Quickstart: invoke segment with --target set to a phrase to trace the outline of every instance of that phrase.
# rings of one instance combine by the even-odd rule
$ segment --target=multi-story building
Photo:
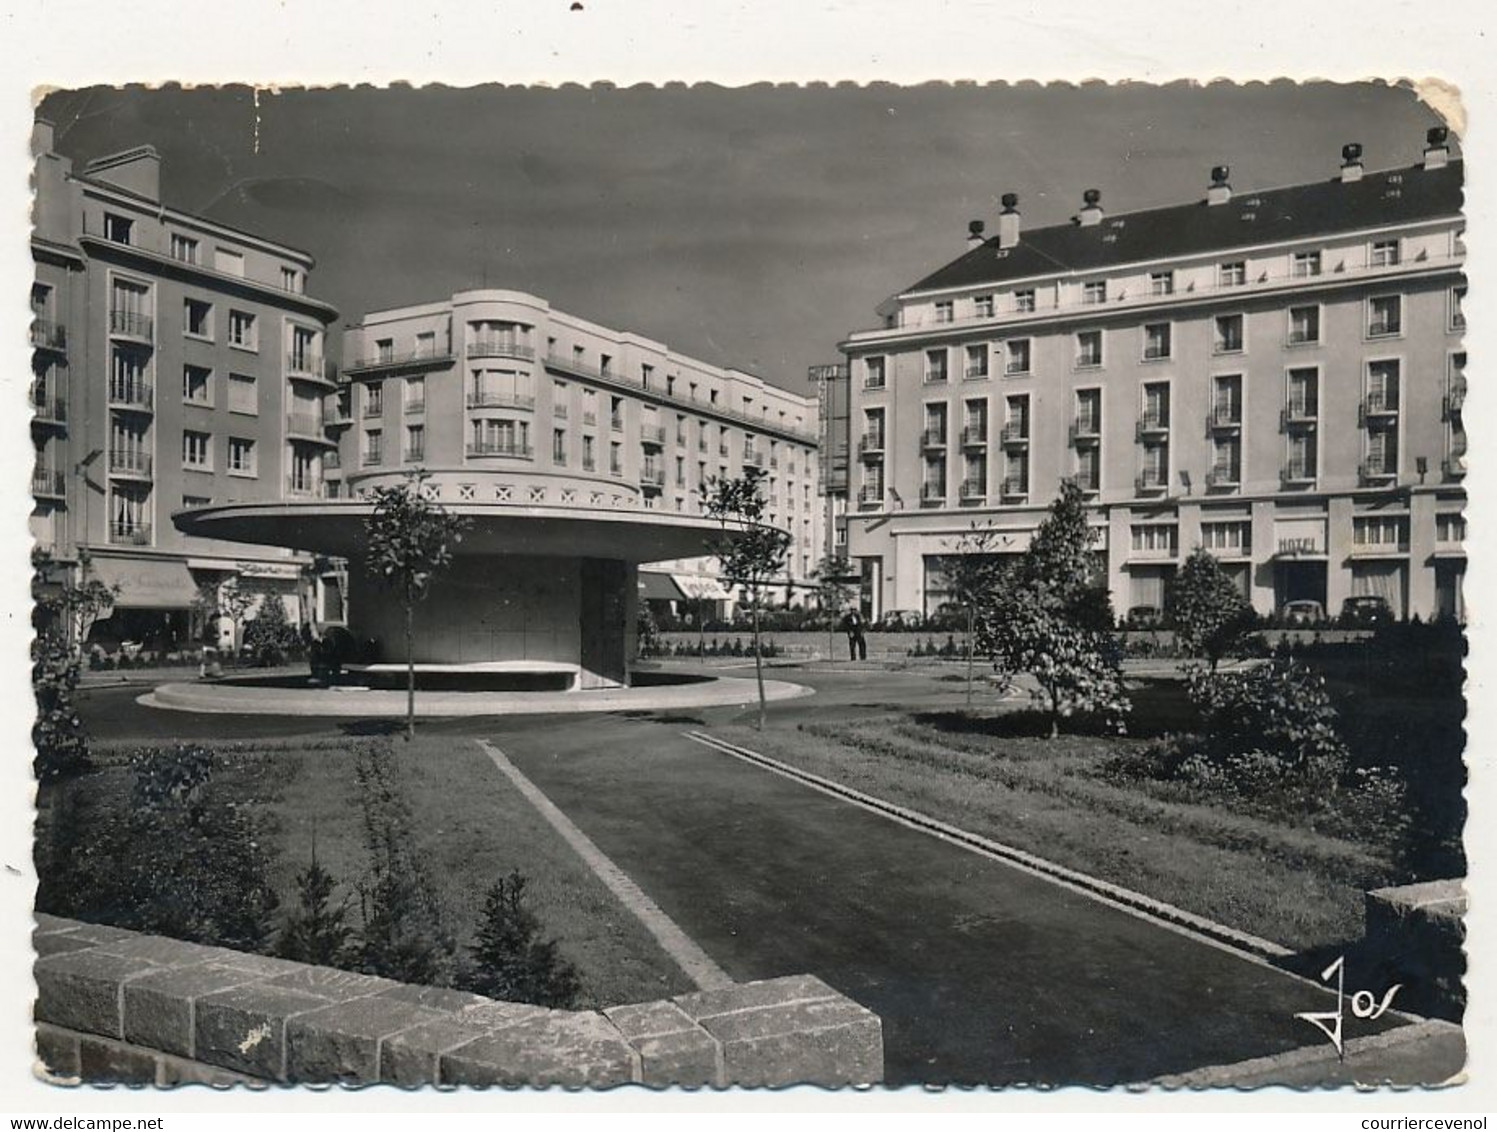
[[[1379,594],[1402,616],[1463,615],[1465,465],[1462,168],[1436,128],[1419,166],[1368,173],[1354,144],[1334,180],[1234,195],[1225,166],[1216,169],[1203,200],[1109,217],[1092,189],[1072,223],[1023,232],[1016,195],[1006,194],[994,237],[973,221],[967,252],[888,301],[880,327],[854,332],[840,345],[851,366],[854,479],[849,527],[850,556],[861,566],[869,611],[933,611],[945,601],[944,562],[974,522],[993,527],[998,552],[1022,552],[1064,478],[1076,481],[1090,498],[1116,609],[1164,608],[1176,564],[1197,545],[1217,555],[1261,613],[1298,599],[1319,601],[1333,617],[1350,595]]]
[[[113,615],[95,629],[99,635],[167,648],[188,643],[196,594],[235,577],[248,589],[280,596],[292,617],[342,616],[336,608],[312,609],[319,589],[309,555],[182,535],[169,516],[186,507],[321,492],[323,454],[335,447],[323,430],[323,398],[336,387],[325,366],[323,342],[336,310],[306,293],[311,255],[168,206],[161,201],[159,156],[148,146],[92,161],[79,173],[53,149],[51,126],[38,122],[32,301],[34,475],[32,528],[35,539],[58,562],[120,588]]]
[[[333,421],[342,438],[325,483],[328,498],[348,497],[380,481],[419,467],[429,473],[432,489],[455,501],[530,501],[551,506],[634,508],[695,515],[703,513],[703,484],[711,477],[737,476],[750,464],[766,471],[767,520],[793,535],[785,577],[775,595],[783,600],[803,599],[818,561],[820,533],[816,402],[739,371],[710,366],[636,334],[604,327],[560,311],[536,296],[507,290],[474,290],[429,304],[368,313],[346,331],[340,397]],[[641,577],[647,598],[731,601],[707,558],[654,563]]]
[[[846,363],[810,366],[807,377],[817,390],[820,436],[819,459],[823,500],[823,542],[821,553],[828,559],[843,559],[847,553],[847,514],[852,455],[849,442],[850,374]]]

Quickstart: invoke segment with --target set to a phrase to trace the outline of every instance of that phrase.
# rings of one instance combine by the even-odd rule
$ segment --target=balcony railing
[[[619,415],[613,415],[610,421],[612,431],[621,432],[624,430],[624,418]]]
[[[31,345],[36,348],[47,349],[60,352],[66,350],[66,328],[53,321],[39,318],[32,321],[30,336]]]
[[[144,523],[113,521],[109,524],[109,534],[110,542],[119,545],[130,545],[143,546],[152,544],[152,529],[150,524]]]
[[[1207,417],[1207,426],[1209,430],[1233,430],[1240,429],[1242,425],[1242,414],[1240,405],[1218,405],[1212,407]]]
[[[946,370],[942,369],[936,370],[929,370],[925,372],[924,377],[925,384],[939,384],[948,382],[948,374]]]
[[[1136,491],[1140,493],[1152,493],[1166,490],[1168,486],[1168,477],[1166,472],[1159,469],[1145,469],[1136,476],[1135,483]]]
[[[763,467],[765,462],[765,454],[755,449],[745,449],[743,456],[743,465],[748,466]]]
[[[328,381],[326,364],[320,354],[293,351],[287,354],[286,369],[289,376],[301,378],[310,378],[321,381]]]
[[[939,503],[945,501],[947,494],[947,486],[943,483],[922,483],[920,497],[922,503]]]
[[[1206,475],[1206,483],[1208,488],[1217,488],[1238,487],[1241,482],[1241,475],[1240,468],[1227,464],[1222,464],[1214,466]]]
[[[466,450],[469,457],[489,457],[493,456],[529,459],[533,458],[533,449],[531,445],[515,442],[484,441],[468,443]]]
[[[383,416],[383,401],[381,399],[373,401],[366,400],[363,406],[362,415],[365,419],[375,418],[379,418]]]
[[[707,436],[699,436],[698,439],[697,447],[700,452],[707,452],[709,447]]]
[[[325,453],[323,457],[323,464],[324,470],[339,470],[341,467],[341,457],[340,453],[336,448]]]
[[[727,457],[729,454],[729,448],[728,444],[724,442],[719,444],[718,449],[720,457]]]
[[[1390,460],[1365,460],[1359,466],[1359,478],[1363,484],[1377,484],[1396,479],[1398,474],[1397,469]]]
[[[584,426],[593,427],[597,426],[597,416],[596,412],[590,411],[584,411],[582,418],[582,422]]]
[[[63,471],[40,467],[33,470],[32,485],[32,493],[38,497],[50,497],[61,498],[65,496],[65,479]]]
[[[881,485],[877,487],[865,486],[859,489],[857,498],[860,506],[878,506],[882,504],[884,495],[884,489]]]
[[[1281,481],[1286,485],[1315,483],[1316,473],[1314,468],[1306,463],[1290,462],[1281,469]]]
[[[111,474],[149,478],[152,473],[152,458],[149,453],[127,450],[110,450],[109,455],[109,469]]]
[[[344,367],[345,372],[349,372],[417,364],[424,362],[441,363],[449,361],[452,357],[451,349],[438,350],[434,347],[428,348],[423,348],[399,352],[390,351],[377,353],[371,356],[360,357],[351,363],[345,362]]]
[[[1455,479],[1463,477],[1466,473],[1467,467],[1464,451],[1457,453],[1453,453],[1442,459],[1442,472],[1446,479]]]
[[[1002,494],[1005,498],[1014,498],[1027,496],[1029,491],[1028,478],[1023,476],[1008,476],[1003,479],[1001,488]]]
[[[404,415],[417,415],[424,414],[426,410],[426,402],[424,397],[407,399],[402,402]]]
[[[560,420],[567,420],[569,416],[569,407],[564,404],[559,404],[553,403],[553,418]]]
[[[640,469],[639,478],[642,487],[661,489],[664,485],[666,476],[665,469],[646,465]]]
[[[1452,385],[1450,391],[1445,394],[1442,400],[1442,419],[1448,421],[1458,417],[1462,413],[1466,396],[1466,386],[1463,380],[1459,385]]]
[[[964,380],[979,380],[986,379],[989,375],[989,367],[985,365],[967,366],[964,372]]]
[[[287,432],[289,436],[315,439],[320,441],[326,439],[323,421],[317,414],[292,412],[287,414],[286,420]]]
[[[1069,430],[1070,443],[1074,446],[1079,446],[1100,443],[1100,422],[1093,419],[1081,418],[1072,423]]]
[[[1368,327],[1368,337],[1380,337],[1395,336],[1401,333],[1401,318],[1383,318],[1370,321]]]
[[[1146,414],[1136,424],[1136,438],[1141,439],[1146,437],[1168,432],[1170,428],[1169,416],[1165,414]]]
[[[657,447],[664,446],[666,433],[664,426],[656,426],[642,425],[640,432],[641,441],[645,444]]]
[[[1318,405],[1313,402],[1299,402],[1288,405],[1281,412],[1281,429],[1285,431],[1292,429],[1303,429],[1315,427],[1318,419]]]
[[[503,339],[488,339],[480,338],[467,344],[466,353],[468,358],[489,357],[503,357],[534,361],[536,351],[530,346]]]
[[[961,442],[964,447],[978,447],[986,445],[988,432],[986,424],[970,425],[963,428],[961,435]]]
[[[109,388],[109,400],[111,405],[145,411],[152,411],[154,402],[153,387],[144,381],[111,381]]]
[[[931,428],[923,431],[921,435],[921,448],[926,450],[946,448],[947,444],[946,430],[942,428]]]
[[[44,394],[39,396],[34,391],[32,401],[35,411],[35,421],[43,423],[64,424],[67,419],[67,400],[59,394]]]
[[[1363,424],[1371,418],[1396,416],[1400,412],[1399,398],[1397,392],[1383,391],[1372,391],[1363,399],[1360,409],[1360,419]]]
[[[886,388],[886,381],[883,375],[876,376],[870,375],[866,375],[862,386],[865,391],[879,391]]]
[[[1029,443],[1029,422],[1025,420],[1014,420],[1005,423],[1001,432],[1001,444],[1012,447],[1020,447]]]
[[[467,409],[512,408],[530,410],[534,410],[535,400],[534,395],[515,393],[504,393],[493,391],[475,391],[467,394],[466,401]]]
[[[885,440],[883,434],[867,434],[860,437],[858,443],[858,451],[864,458],[881,458],[885,448]]]
[[[966,500],[983,499],[987,497],[987,485],[985,480],[963,480],[960,489],[961,498]]]
[[[294,476],[287,476],[286,487],[287,496],[300,497],[318,497],[322,495],[321,484],[315,480],[307,477],[298,477]]]
[[[129,337],[149,342],[153,339],[153,320],[151,316],[137,312],[124,310],[111,310],[109,314],[110,334]]]
[[[367,467],[383,465],[384,460],[382,450],[367,450],[362,453],[361,460],[361,466]]]

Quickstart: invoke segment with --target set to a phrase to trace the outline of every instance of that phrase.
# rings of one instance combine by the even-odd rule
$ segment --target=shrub
[[[31,733],[35,750],[34,771],[40,781],[52,781],[77,775],[88,769],[90,764],[87,734],[76,706],[75,699],[80,676],[79,657],[58,632],[48,630],[40,634],[34,641],[32,678],[37,707],[37,717]]]
[[[1322,763],[1339,771],[1349,760],[1349,751],[1334,727],[1337,716],[1323,677],[1297,662],[1274,659],[1245,671],[1223,674],[1192,668],[1187,675],[1189,695],[1201,715],[1205,753],[1221,758],[1259,751],[1282,764],[1309,773]]]
[[[334,878],[315,859],[296,878],[298,902],[283,926],[277,943],[276,954],[285,958],[316,965],[342,967],[350,960],[350,929],[346,922],[347,900],[333,905],[332,900],[336,885]]]
[[[255,618],[244,629],[244,649],[257,665],[268,667],[281,665],[298,649],[300,641],[296,629],[289,623],[284,603],[277,595],[271,594],[262,599]]]
[[[557,941],[540,939],[540,922],[523,901],[527,880],[516,870],[489,888],[475,942],[470,949],[472,965],[464,980],[466,989],[498,1000],[528,1003],[555,1009],[572,1007],[581,992],[581,982],[575,967],[560,955]]]

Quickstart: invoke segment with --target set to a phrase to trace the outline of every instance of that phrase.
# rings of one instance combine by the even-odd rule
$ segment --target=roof
[[[1459,215],[1462,206],[1463,162],[1457,159],[1431,170],[1421,166],[1367,173],[1359,180],[1343,183],[1338,179],[1276,189],[1244,192],[1219,205],[1196,202],[1103,217],[1100,224],[1084,227],[1074,222],[1023,231],[1017,245],[1002,252],[993,237],[911,286],[911,292],[971,286],[1059,273],[1093,271],[1130,263],[1174,258]]]

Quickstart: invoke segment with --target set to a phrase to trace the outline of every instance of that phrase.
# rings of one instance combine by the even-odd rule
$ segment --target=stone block
[[[458,1018],[467,1023],[481,1026],[489,1030],[496,1030],[537,1019],[552,1012],[545,1008],[531,1004],[507,1002],[484,999],[477,1005],[466,1008],[459,1012]]]
[[[77,937],[71,933],[63,932],[44,932],[38,931],[33,933],[32,939],[34,952],[39,956],[45,956],[95,948],[97,944]]]
[[[406,1088],[414,1088],[438,1084],[440,1056],[489,1033],[488,1029],[480,1024],[462,1021],[459,1016],[448,1016],[416,1026],[384,1040],[380,1052],[380,1069],[382,1082]]]
[[[345,1001],[391,990],[403,985],[389,979],[326,967],[299,965],[295,969],[266,979],[266,986],[318,995],[333,1001]]]
[[[601,1015],[590,1013],[556,1012],[488,1034],[440,1056],[440,1081],[445,1084],[477,1086],[549,1086],[604,1088],[637,1080],[636,1054],[616,1028]]]
[[[150,1051],[138,1049],[123,1043],[83,1036],[79,1044],[79,1075],[86,1084],[156,1085],[158,1059]]]
[[[80,922],[68,919],[43,912],[33,912],[33,918],[37,931],[44,932],[70,932],[80,926]]]
[[[159,1058],[158,1085],[165,1087],[177,1087],[185,1085],[202,1085],[221,1089],[241,1085],[259,1089],[272,1088],[271,1082],[243,1075],[188,1059],[163,1055]]]
[[[795,1001],[814,1001],[840,997],[834,989],[815,976],[797,975],[746,983],[679,996],[673,1000],[687,1015],[698,1020],[715,1015],[765,1006],[776,1006]]]
[[[660,1001],[612,1008],[604,1011],[634,1049],[639,1058],[641,1083],[654,1086],[694,1086],[722,1084],[723,1067],[719,1043],[673,1002]]]
[[[205,996],[195,1002],[194,1043],[195,1058],[206,1063],[254,1076],[276,1080],[283,1075],[285,1024],[293,1016],[333,1004],[328,998],[295,990],[269,987],[262,983],[255,983]]]
[[[37,1059],[44,1073],[49,1077],[63,1079],[77,1079],[79,1075],[79,1038],[77,1034],[39,1022],[35,1029],[35,1043]]]
[[[139,935],[133,937],[102,942],[95,945],[99,952],[129,958],[138,958],[164,966],[185,967],[210,962],[224,950],[194,943],[156,936]]]
[[[305,965],[291,960],[242,952],[224,948],[211,948],[213,954],[205,960],[218,966],[235,968],[249,972],[256,976],[267,979],[304,970]]]
[[[36,1019],[83,1032],[117,1038],[121,1036],[121,985],[129,979],[160,970],[159,966],[143,960],[103,954],[95,948],[40,958],[33,967],[38,993]]]
[[[197,965],[185,968],[165,968],[131,981],[124,989],[124,1009],[123,1032],[125,1040],[185,1057],[193,1057],[193,1003],[199,998],[253,982],[256,977],[246,971],[213,965]]]
[[[379,992],[379,997],[405,1002],[438,1010],[454,1012],[474,1006],[491,1004],[492,1001],[474,993],[447,988],[398,983]]]
[[[140,933],[111,926],[72,921],[75,925],[71,933],[77,938],[93,943],[105,943],[122,941],[139,937]]]
[[[286,1024],[286,1080],[298,1083],[372,1084],[380,1081],[381,1041],[421,1024],[445,1019],[444,1013],[379,995],[346,1001],[298,1016]]]
[[[768,1005],[707,1017],[701,1024],[721,1044],[726,1083],[744,1086],[783,1086],[808,1083],[830,1086],[865,1084],[881,1081],[883,1069],[881,1025],[877,1016],[850,1000],[840,996],[829,1000],[794,1001],[778,1006]]]

